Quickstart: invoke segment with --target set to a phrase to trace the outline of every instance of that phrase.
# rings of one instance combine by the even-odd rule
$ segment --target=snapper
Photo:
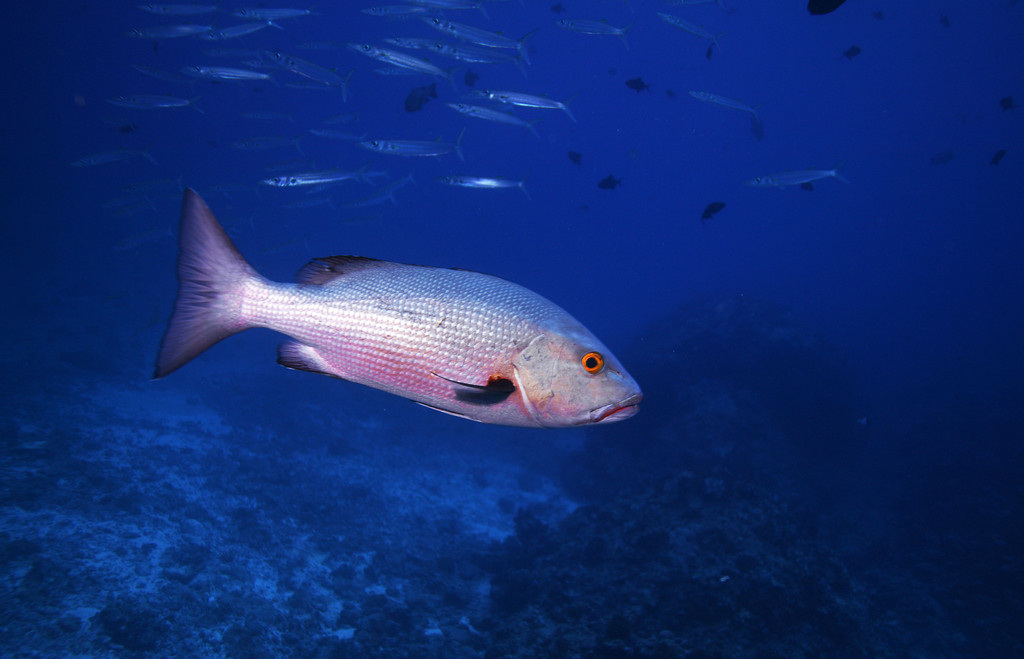
[[[249,328],[264,327],[291,337],[278,348],[278,362],[286,367],[336,377],[396,394],[436,410],[485,423],[530,427],[566,427],[623,420],[634,415],[643,396],[639,387],[612,353],[592,333],[564,310],[532,291],[500,278],[472,271],[402,264],[356,256],[337,256],[315,259],[299,270],[296,283],[277,283],[260,276],[243,258],[200,196],[189,188],[184,193],[179,240],[177,300],[157,358],[154,378],[167,376],[222,339]]]

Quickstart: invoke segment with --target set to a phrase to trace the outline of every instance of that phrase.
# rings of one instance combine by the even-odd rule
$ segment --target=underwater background
[[[4,8],[3,364],[0,440],[0,651],[6,657],[200,656],[205,657],[1024,657],[1024,164],[1023,135],[1024,2],[851,0],[829,15],[811,16],[802,0],[691,3],[632,0],[473,2],[465,9],[367,11],[373,2],[326,1],[267,19],[262,5],[199,6],[53,2]],[[564,307],[614,350],[646,394],[635,418],[591,429],[527,430],[477,424],[433,412],[392,395],[276,366],[277,335],[260,330],[231,337],[166,379],[151,381],[154,360],[175,295],[176,231],[183,187],[197,189],[257,271],[285,282],[310,258],[341,254],[483,271],[519,283]],[[492,49],[492,62],[466,62],[385,42],[410,37],[467,46],[421,18],[438,17],[508,37],[519,46]],[[350,42],[400,50],[441,68],[439,75],[392,68],[349,47]],[[449,153],[416,158],[377,153],[360,143],[409,139],[453,145]],[[496,104],[478,91],[512,90],[567,103],[568,111]],[[260,182],[300,172],[329,170],[355,176],[333,185],[280,187]],[[468,116],[447,104],[473,104],[513,114],[521,126]],[[263,74],[254,80],[209,79],[191,67],[224,67]],[[490,177],[512,187],[480,190],[445,184],[450,176]],[[745,109],[697,99],[692,90],[742,102]]]

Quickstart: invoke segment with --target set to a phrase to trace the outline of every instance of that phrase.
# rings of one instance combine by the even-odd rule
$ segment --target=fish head
[[[513,358],[514,380],[527,413],[538,425],[548,427],[567,427],[624,420],[634,415],[642,398],[642,393],[638,385],[609,350],[583,327],[546,332],[538,335]]]

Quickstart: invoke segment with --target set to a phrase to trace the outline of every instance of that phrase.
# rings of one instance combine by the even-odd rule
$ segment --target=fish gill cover
[[[4,194],[5,347],[0,444],[0,652],[3,656],[588,657],[1009,657],[1024,649],[1022,390],[1024,243],[1019,74],[1024,58],[1024,3],[847,2],[828,15],[810,15],[807,2],[495,2],[423,0],[415,3],[29,4],[9,12]],[[531,430],[467,423],[370,389],[278,367],[279,334],[249,331],[222,343],[167,380],[148,379],[175,294],[178,222],[184,187],[197,189],[251,265],[272,281],[289,281],[310,260],[340,254],[489,273],[553,300],[611,348],[645,392],[640,414],[592,430]]]

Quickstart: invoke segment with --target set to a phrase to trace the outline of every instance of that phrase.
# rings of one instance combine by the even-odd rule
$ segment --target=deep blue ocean
[[[398,1],[378,17],[367,0],[209,7],[102,2],[23,3],[3,10],[3,365],[0,440],[0,652],[4,657],[787,658],[1003,658],[1024,653],[1024,107],[1024,2],[850,0],[830,14],[811,16],[804,0],[686,3],[655,0],[480,1],[467,8],[414,10]],[[342,254],[484,272],[516,282],[561,305],[612,349],[645,392],[638,415],[620,422],[572,429],[526,429],[480,424],[437,413],[388,393],[276,365],[278,334],[258,329],[226,339],[166,378],[152,380],[154,361],[175,300],[178,221],[185,187],[200,193],[252,267],[270,279],[289,282],[309,259]],[[360,144],[401,140],[440,145],[441,155],[402,157]],[[352,180],[282,188],[262,182],[309,172],[351,173]],[[371,58],[349,46],[364,43],[419,58],[410,70]],[[427,39],[482,61],[467,62],[387,39]],[[448,185],[444,177],[485,177],[511,186],[485,189]],[[557,103],[550,109],[498,102],[510,90]],[[465,114],[448,104],[502,111],[503,123]],[[457,24],[458,36],[434,28],[429,17]],[[311,10],[269,19],[266,9]]]

